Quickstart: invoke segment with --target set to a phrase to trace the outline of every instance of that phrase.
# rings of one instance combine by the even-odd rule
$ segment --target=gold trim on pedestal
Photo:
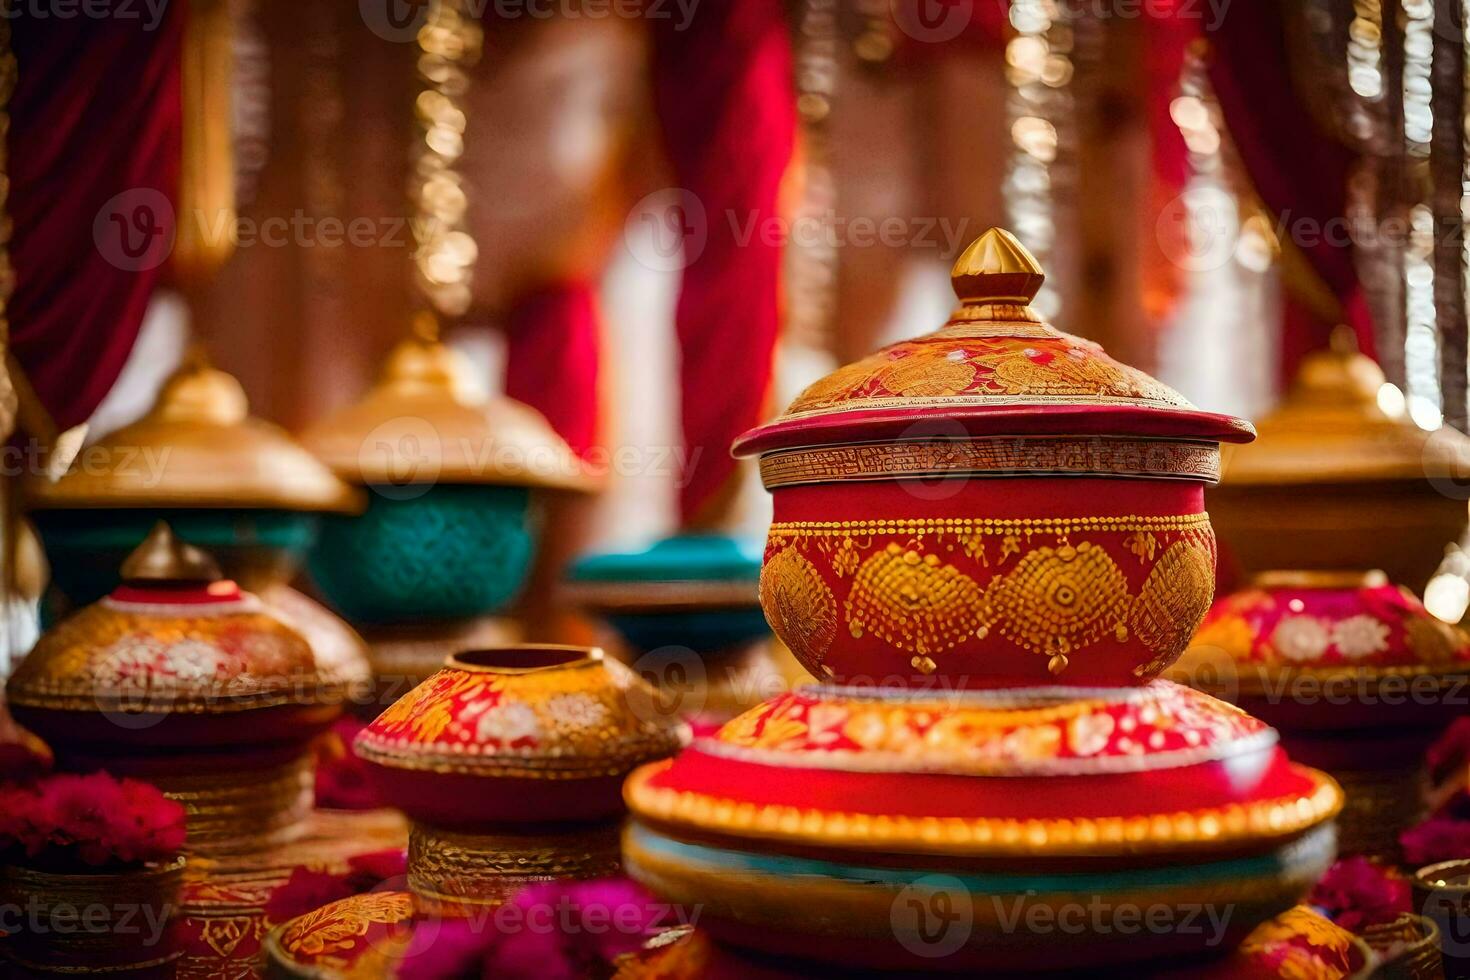
[[[1313,784],[1308,791],[1281,798],[1149,816],[1041,819],[917,817],[833,811],[775,804],[762,805],[652,785],[654,779],[669,768],[670,762],[659,762],[637,769],[626,782],[623,793],[631,811],[645,822],[740,838],[797,845],[891,852],[930,853],[962,857],[1111,855],[1206,850],[1283,839],[1303,832],[1335,816],[1342,807],[1343,793],[1331,777],[1314,769],[1293,767]]]
[[[557,880],[591,880],[616,876],[620,870],[620,829],[617,823],[585,825],[559,831],[465,833],[448,831],[415,822],[409,835],[408,880],[418,914],[434,917],[461,917],[483,908],[501,905],[519,890],[531,884]]]
[[[304,834],[314,805],[314,757],[309,752],[283,765],[257,770],[242,770],[224,766],[214,771],[148,777],[170,798],[185,806],[189,851],[210,856],[257,852],[296,840]]]

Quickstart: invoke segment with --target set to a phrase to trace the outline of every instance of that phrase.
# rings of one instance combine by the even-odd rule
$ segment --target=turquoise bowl
[[[322,595],[340,613],[355,624],[377,625],[466,618],[497,613],[516,597],[527,579],[536,552],[537,528],[528,487],[441,484],[428,487],[388,487],[372,490],[367,510],[359,516],[325,515],[318,543],[309,560],[310,573]]]
[[[77,608],[100,599],[117,587],[120,566],[160,520],[168,522],[179,538],[209,551],[219,562],[226,575],[255,591],[270,583],[291,580],[316,542],[323,518],[317,513],[276,509],[108,508],[36,510],[29,515],[39,534],[50,565],[54,608]]]
[[[769,634],[769,628],[758,602],[758,583],[762,556],[760,546],[718,534],[686,534],[667,538],[640,552],[590,554],[574,564],[568,575],[573,594],[583,606],[603,616],[631,647],[641,653],[676,645],[706,654],[743,646]]]

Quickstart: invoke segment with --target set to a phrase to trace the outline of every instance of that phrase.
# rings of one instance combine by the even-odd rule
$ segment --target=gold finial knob
[[[178,539],[166,521],[158,521],[146,539],[130,554],[121,567],[122,580],[129,583],[205,583],[219,581],[223,576],[215,560],[206,552]]]
[[[955,262],[951,272],[953,289],[963,303],[982,303],[987,302],[1028,304],[1036,295],[1044,281],[1044,273],[1034,256],[1009,232],[993,226],[968,246]]]
[[[177,369],[165,380],[150,414],[154,418],[176,421],[209,423],[224,426],[240,424],[249,416],[249,404],[243,388],[235,377],[212,366],[202,348],[194,347]]]

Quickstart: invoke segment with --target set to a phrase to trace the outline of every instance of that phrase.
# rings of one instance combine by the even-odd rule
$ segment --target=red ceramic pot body
[[[961,306],[942,330],[892,345],[817,382],[801,394],[783,416],[737,440],[736,455],[757,456],[775,506],[760,586],[761,603],[774,630],[814,675],[842,683],[959,687],[1140,684],[1156,675],[1180,654],[1213,598],[1216,550],[1202,489],[1219,477],[1219,443],[1252,439],[1249,423],[1197,410],[1170,388],[1107,356],[1096,344],[1053,330],[1027,304],[1042,280],[1034,259],[1004,232],[991,230],[961,256],[953,275]]]
[[[601,650],[547,645],[525,645],[455,653],[442,669],[400,699],[357,736],[355,750],[368,763],[384,798],[402,809],[416,822],[451,830],[489,829],[509,825],[603,820],[621,813],[619,786],[626,773],[643,762],[672,754],[688,739],[687,727],[661,710],[655,690],[624,665],[604,658]]]

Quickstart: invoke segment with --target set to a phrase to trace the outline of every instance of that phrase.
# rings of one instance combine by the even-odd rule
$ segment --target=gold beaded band
[[[564,879],[590,880],[617,876],[620,869],[619,827],[615,822],[558,832],[506,833],[455,833],[415,822],[410,833],[408,857],[408,883],[419,915],[454,917],[470,914],[474,909],[503,904],[512,894],[533,883]]]
[[[150,779],[170,798],[182,804],[186,810],[188,851],[209,856],[256,852],[294,840],[305,832],[314,801],[314,760],[309,752],[283,765],[257,770],[223,769],[219,771],[160,776]]]
[[[1011,856],[1114,855],[1229,847],[1243,843],[1281,839],[1301,833],[1336,815],[1343,805],[1343,793],[1325,773],[1299,766],[1294,768],[1311,781],[1311,789],[1299,795],[1195,810],[1134,817],[1081,817],[1066,819],[949,818],[839,812],[776,804],[760,805],[652,785],[652,780],[671,764],[666,761],[643,767],[631,775],[623,791],[630,810],[640,819],[698,831],[807,846],[938,854],[969,857]]]
[[[765,488],[829,482],[975,476],[1039,475],[1081,475],[1218,482],[1220,475],[1220,454],[1218,444],[1154,439],[1016,437],[978,440],[940,439],[845,445],[790,450],[763,455],[759,464]]]

